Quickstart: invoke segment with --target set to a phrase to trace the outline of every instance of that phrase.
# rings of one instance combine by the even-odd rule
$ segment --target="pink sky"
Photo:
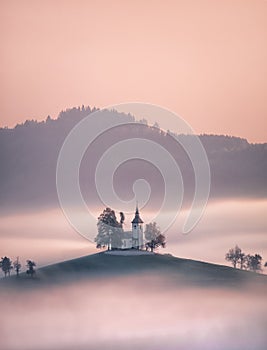
[[[234,0],[118,1],[72,1],[2,0],[0,6],[0,38],[1,42],[0,63],[0,126],[12,126],[27,119],[45,119],[48,114],[55,118],[62,109],[83,104],[100,107],[130,101],[139,101],[157,104],[172,110],[182,116],[199,133],[227,134],[244,137],[253,142],[266,142],[267,110],[267,16],[267,2],[263,0]]]

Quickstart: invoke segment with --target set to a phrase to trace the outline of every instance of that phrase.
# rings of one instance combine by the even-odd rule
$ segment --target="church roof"
[[[134,218],[131,223],[136,224],[143,223],[142,219],[140,217],[138,207],[136,207],[135,217]]]

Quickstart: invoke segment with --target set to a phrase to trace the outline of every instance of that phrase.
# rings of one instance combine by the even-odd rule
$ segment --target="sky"
[[[246,138],[251,142],[266,142],[267,110],[267,20],[267,0],[219,0],[133,1],[112,0],[106,1],[60,0],[56,1],[16,0],[1,0],[0,5],[0,126],[11,127],[28,119],[44,120],[49,114],[55,119],[61,110],[84,104],[101,108],[120,103],[137,101],[155,104],[170,109],[185,119],[197,133],[227,134]]]

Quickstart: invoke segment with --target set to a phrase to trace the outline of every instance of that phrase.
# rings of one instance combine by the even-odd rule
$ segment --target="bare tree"
[[[242,268],[244,263],[243,258],[244,260],[243,254],[241,248],[237,247],[239,246],[237,245],[233,248],[232,248],[226,253],[225,258],[226,260],[231,262],[234,268],[238,267],[237,266],[237,263],[241,261],[241,255],[242,257]]]
[[[254,254],[256,255],[247,255],[247,268],[250,270],[255,272],[260,271],[262,270],[261,266],[262,258],[259,254]]]
[[[241,251],[239,255],[239,259],[238,264],[239,262],[240,269],[246,269],[247,257],[247,255]]]
[[[17,277],[18,276],[21,268],[21,265],[19,261],[19,257],[18,256],[16,260],[13,264],[13,266],[16,272]]]
[[[146,225],[145,233],[145,237],[148,242],[146,244],[146,250],[150,249],[152,253],[156,248],[161,247],[165,248],[166,244],[166,239],[164,235],[162,234],[161,233],[159,228],[156,223],[157,222],[153,222]]]

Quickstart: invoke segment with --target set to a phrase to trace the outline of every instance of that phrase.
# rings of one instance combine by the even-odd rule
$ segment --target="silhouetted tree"
[[[247,268],[250,270],[255,272],[260,271],[262,270],[261,266],[262,258],[259,254],[254,254],[256,255],[247,255],[246,259],[247,263]]]
[[[237,247],[239,246],[237,245],[233,248],[231,248],[225,256],[225,258],[226,260],[231,262],[234,268],[236,268],[238,263],[240,263],[240,268],[242,265],[242,269],[244,266],[245,260],[245,254],[243,253],[242,252],[241,248]]]
[[[48,123],[52,121],[52,119],[50,115],[48,115],[46,119],[46,123]]]
[[[98,233],[95,239],[96,245],[97,248],[101,248],[107,246],[109,251],[112,248],[117,248],[121,247],[122,243],[121,235],[122,231],[122,224],[124,220],[124,213],[121,217],[121,222],[118,222],[114,210],[110,209],[111,208],[107,208],[99,215],[97,225],[98,229]]]
[[[146,243],[146,250],[150,249],[152,253],[156,248],[160,247],[164,248],[166,247],[166,239],[164,235],[161,234],[157,236],[156,239],[154,239]]]
[[[16,260],[13,264],[13,266],[16,272],[17,277],[18,276],[21,268],[21,265],[19,261],[19,257],[18,256]]]
[[[123,212],[118,213],[120,214],[120,220],[121,228],[125,220],[125,216]]]
[[[6,257],[2,257],[0,262],[0,266],[2,270],[4,272],[5,278],[7,275],[7,273],[10,277],[10,272],[13,267],[12,264],[12,262],[8,257],[4,256]]]
[[[146,246],[146,250],[150,249],[153,253],[154,249],[155,249],[161,246],[161,247],[165,248],[166,244],[166,239],[164,235],[162,234],[161,233],[159,228],[156,223],[157,222],[153,222],[146,225],[145,234],[145,239],[148,241],[145,246]]]
[[[161,233],[159,228],[156,223],[157,222],[155,222],[147,224],[145,230],[144,235],[145,233],[145,239],[148,241],[150,241],[157,238],[157,236]]]
[[[28,268],[29,269],[25,272],[28,274],[32,277],[33,277],[33,276],[36,272],[34,268],[36,266],[35,262],[31,260],[27,260],[27,265],[26,265]]]
[[[143,118],[139,120],[139,123],[146,125],[148,125],[148,123],[147,119]]]
[[[240,251],[238,263],[239,263],[240,269],[246,269],[247,255],[241,251]]]

